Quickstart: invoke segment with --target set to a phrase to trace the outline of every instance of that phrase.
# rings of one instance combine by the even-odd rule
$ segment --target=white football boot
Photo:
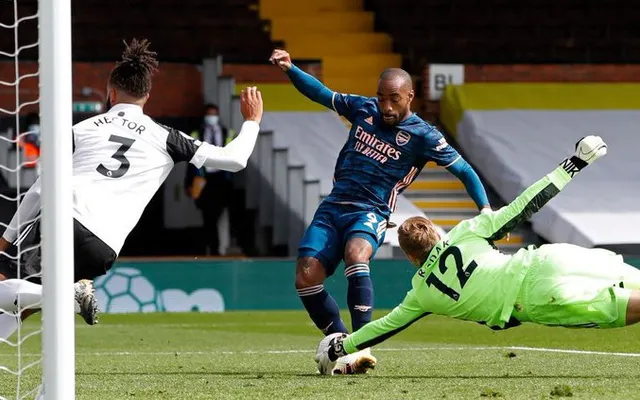
[[[332,372],[333,375],[342,375],[365,374],[370,369],[374,369],[376,364],[377,360],[371,353],[370,347],[369,348],[338,358]]]
[[[81,280],[74,284],[75,291],[75,312],[83,317],[83,318],[88,325],[93,325],[97,324],[98,307],[92,280]]]

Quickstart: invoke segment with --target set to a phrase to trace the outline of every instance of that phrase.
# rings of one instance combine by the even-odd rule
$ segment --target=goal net
[[[18,267],[18,279],[40,278],[43,285],[42,312],[34,315],[18,326],[17,331],[6,339],[0,339],[0,399],[75,399],[75,345],[74,322],[72,203],[71,187],[72,149],[71,15],[70,0],[0,0],[0,231],[4,232],[26,191],[37,178],[41,179],[41,214],[36,218],[40,225],[40,245],[25,247],[20,241],[33,227],[34,221],[18,221],[15,248],[4,254],[20,263],[22,256],[28,252],[41,251],[42,273],[22,277]],[[0,331],[26,314],[23,309],[17,313],[0,310]]]

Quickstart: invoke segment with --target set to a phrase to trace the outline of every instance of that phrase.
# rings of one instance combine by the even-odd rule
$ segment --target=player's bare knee
[[[356,237],[349,240],[345,248],[345,253],[344,257],[345,265],[350,265],[364,263],[369,263],[371,257],[373,252],[373,248],[370,242],[365,239],[360,237]]]
[[[320,261],[312,257],[299,258],[296,264],[296,268],[295,285],[296,289],[300,289],[322,284],[326,278],[326,274]]]

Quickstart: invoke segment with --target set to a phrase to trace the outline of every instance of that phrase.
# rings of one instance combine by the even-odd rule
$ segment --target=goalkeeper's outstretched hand
[[[316,356],[314,358],[317,364],[318,373],[325,375],[333,375],[333,371],[336,364],[336,361],[339,356],[344,355],[344,350],[342,346],[342,340],[348,336],[346,333],[334,333],[323,338],[318,345]]]
[[[584,161],[588,164],[592,163],[603,156],[607,154],[607,146],[601,137],[593,135],[584,137],[576,143],[575,150],[575,156]]]

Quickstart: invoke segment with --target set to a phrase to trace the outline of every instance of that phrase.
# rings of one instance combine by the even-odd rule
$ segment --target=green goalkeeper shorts
[[[627,306],[632,289],[640,289],[640,270],[624,263],[621,256],[603,249],[589,249],[567,244],[549,244],[535,250],[531,266],[525,277],[515,304],[513,316],[522,322],[531,322],[549,326],[614,328],[625,326]]]

